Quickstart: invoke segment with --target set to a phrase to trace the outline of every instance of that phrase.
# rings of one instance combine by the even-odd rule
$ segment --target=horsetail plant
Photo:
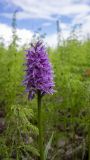
[[[28,99],[32,99],[31,100],[37,95],[37,99],[38,113],[38,125],[39,133],[38,142],[40,155],[39,159],[42,160],[44,160],[44,152],[43,141],[42,126],[41,109],[41,105],[42,97],[46,94],[52,94],[54,93],[54,89],[52,88],[56,85],[54,85],[53,76],[53,72],[51,63],[49,61],[48,55],[45,47],[42,41],[38,40],[38,41],[32,44],[30,49],[26,50],[27,54],[26,55],[26,74],[24,82],[24,84],[26,87],[26,92],[28,92]]]

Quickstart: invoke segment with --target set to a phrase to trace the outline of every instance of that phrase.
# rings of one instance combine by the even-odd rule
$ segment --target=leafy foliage
[[[32,109],[28,108],[28,106],[22,106],[18,104],[19,105],[12,105],[8,111],[6,118],[6,129],[4,135],[2,135],[2,136],[4,140],[4,144],[2,141],[1,156],[5,156],[2,158],[15,158],[20,159],[22,157],[26,156],[30,156],[30,153],[32,153],[36,155],[39,155],[38,150],[33,146],[34,140],[34,138],[38,135],[38,131],[37,127],[36,127],[31,123],[30,122],[32,119],[34,115]],[[4,150],[4,154],[3,155],[3,150]],[[4,138],[3,136],[5,136],[5,140]],[[5,148],[5,151],[4,149]]]
[[[43,99],[42,109],[43,119],[43,127],[45,131],[45,144],[54,130],[55,132],[54,137],[52,143],[52,148],[50,154],[46,159],[49,159],[55,155],[54,153],[58,151],[58,153],[54,159],[58,160],[60,156],[63,160],[63,154],[65,157],[68,150],[68,145],[72,145],[71,146],[74,151],[80,144],[83,146],[83,139],[85,142],[84,149],[85,154],[90,145],[89,141],[90,133],[90,99],[90,39],[83,43],[81,43],[75,39],[68,39],[62,46],[55,49],[49,48],[49,56],[52,62],[55,74],[56,93],[52,96],[45,96]],[[6,114],[5,119],[5,127],[4,131],[0,135],[0,156],[8,158],[10,160],[12,153],[17,155],[17,159],[23,159],[23,157],[27,157],[32,156],[31,152],[35,154],[35,159],[38,154],[38,150],[33,146],[36,146],[38,130],[34,125],[37,125],[37,116],[33,116],[32,107],[35,115],[37,115],[36,104],[36,98],[33,102],[28,102],[27,97],[24,93],[24,87],[22,86],[22,82],[24,74],[24,69],[23,65],[24,61],[24,55],[23,48],[19,50],[12,46],[12,44],[9,48],[5,48],[1,43],[0,48],[0,110],[4,110],[5,114]],[[64,151],[64,153],[59,152],[58,142],[61,143],[62,138],[64,142],[65,140],[65,145],[61,147]],[[76,155],[72,155],[71,160],[73,156],[74,158],[78,157],[77,152]],[[83,154],[81,151],[81,156]]]

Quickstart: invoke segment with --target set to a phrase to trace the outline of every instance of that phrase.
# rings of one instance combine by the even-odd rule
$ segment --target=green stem
[[[38,91],[38,123],[39,135],[38,139],[39,149],[40,155],[39,160],[44,160],[44,156],[43,147],[43,138],[42,125],[41,112],[41,93],[42,92]]]

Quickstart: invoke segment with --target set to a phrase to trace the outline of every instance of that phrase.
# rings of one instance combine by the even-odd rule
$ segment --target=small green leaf
[[[48,155],[49,150],[50,150],[53,138],[54,133],[53,132],[46,146],[44,153],[44,160],[46,160]]]

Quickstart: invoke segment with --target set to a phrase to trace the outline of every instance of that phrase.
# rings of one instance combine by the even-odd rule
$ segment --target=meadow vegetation
[[[48,48],[49,58],[52,63],[54,71],[55,77],[55,88],[56,92],[52,95],[54,96],[47,95],[43,98],[42,109],[43,120],[42,124],[44,133],[43,138],[45,141],[45,147],[48,142],[47,147],[49,151],[48,153],[47,160],[90,160],[90,40],[88,39],[83,42],[78,41],[75,37],[72,38],[70,38],[63,42],[63,45],[59,46],[54,49],[52,48]],[[37,96],[33,101],[28,101],[27,95],[24,91],[25,89],[22,84],[25,74],[24,70],[26,66],[22,65],[25,63],[25,46],[21,48],[17,49],[16,43],[11,43],[7,49],[1,41],[0,46],[0,160],[37,160],[38,155],[39,157],[37,142],[38,131],[37,124],[37,105],[36,107],[37,100]]]

